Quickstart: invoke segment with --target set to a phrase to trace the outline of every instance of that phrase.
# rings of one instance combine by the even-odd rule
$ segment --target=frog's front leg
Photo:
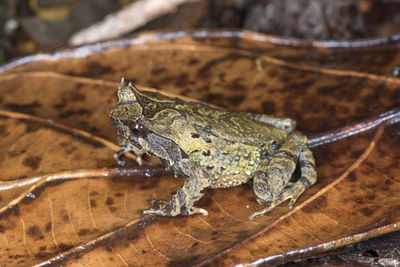
[[[130,152],[135,154],[137,163],[141,166],[143,164],[142,157],[145,153],[145,151],[141,149],[137,148],[137,147],[130,143],[125,139],[122,139],[119,143],[120,149],[119,151],[114,153],[114,158],[117,162],[119,165],[123,166],[127,163],[121,159],[125,154]]]
[[[161,216],[166,216],[189,215],[199,213],[204,215],[208,215],[207,211],[201,208],[193,207],[193,204],[197,201],[204,195],[204,191],[210,184],[207,179],[195,178],[190,177],[186,179],[184,184],[180,190],[174,195],[170,201],[151,200],[152,204],[158,205],[160,207],[157,209],[151,209],[143,211],[143,214],[155,214]]]
[[[270,204],[266,208],[253,214],[249,219],[265,214],[286,200],[290,198],[289,208],[292,208],[298,197],[308,188],[316,182],[316,173],[315,162],[312,153],[307,146],[307,139],[303,134],[295,133],[290,135],[286,142],[274,153],[270,161],[262,162],[258,168],[253,179],[253,188],[257,197],[260,202]],[[297,165],[298,160],[301,170],[301,175],[300,179],[285,189],[289,185],[289,181]]]

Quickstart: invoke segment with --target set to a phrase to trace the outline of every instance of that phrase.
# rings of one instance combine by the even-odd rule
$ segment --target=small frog
[[[207,215],[207,210],[193,206],[203,195],[207,188],[224,188],[238,186],[253,178],[253,188],[258,202],[268,206],[262,210],[254,213],[250,218],[264,214],[286,200],[291,199],[289,205],[290,209],[301,194],[316,182],[316,170],[313,155],[307,145],[307,137],[297,132],[293,132],[296,123],[291,119],[274,117],[261,114],[229,111],[215,108],[197,102],[186,102],[180,99],[168,97],[159,93],[140,90],[133,85],[122,80],[118,90],[118,103],[111,111],[111,120],[123,140],[120,151],[115,155],[118,160],[127,152],[134,152],[138,157],[141,164],[141,156],[146,153],[159,157],[169,170],[184,178],[184,186],[168,201],[154,200],[150,202],[159,208],[142,211],[146,214],[154,214],[164,216],[188,215],[199,213]],[[298,163],[300,164],[301,176],[296,182],[289,182]]]

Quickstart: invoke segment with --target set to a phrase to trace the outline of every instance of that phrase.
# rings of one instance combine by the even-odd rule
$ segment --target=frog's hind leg
[[[203,178],[199,180],[195,178],[187,178],[184,184],[180,190],[174,195],[170,201],[151,200],[152,204],[158,205],[160,209],[151,209],[143,211],[143,214],[155,214],[161,216],[166,216],[189,215],[199,213],[204,215],[208,215],[207,211],[201,208],[193,207],[193,204],[201,198],[204,194],[205,189],[209,186],[209,182]]]
[[[286,200],[290,199],[289,208],[292,208],[298,197],[308,188],[316,182],[316,175],[315,162],[312,153],[307,146],[307,138],[299,133],[295,133],[290,135],[288,139],[274,154],[271,160],[265,165],[261,164],[255,175],[253,183],[253,188],[258,199],[263,203],[269,203],[269,206],[264,209],[253,214],[250,218],[262,215],[268,212]],[[301,175],[300,179],[291,185],[289,181],[297,165],[298,160],[301,170]],[[289,187],[285,189],[289,184]]]
[[[289,118],[281,118],[268,115],[264,114],[250,113],[246,113],[246,114],[250,119],[268,124],[273,126],[276,128],[284,130],[289,133],[290,133],[295,129],[296,123],[295,121]]]

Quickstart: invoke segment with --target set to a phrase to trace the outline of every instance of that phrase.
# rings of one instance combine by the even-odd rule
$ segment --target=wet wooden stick
[[[111,39],[115,38],[132,31],[154,19],[162,15],[169,13],[174,12],[180,4],[196,1],[196,0],[138,0],[114,13],[107,16],[101,21],[72,35],[68,41],[70,45],[78,45]]]

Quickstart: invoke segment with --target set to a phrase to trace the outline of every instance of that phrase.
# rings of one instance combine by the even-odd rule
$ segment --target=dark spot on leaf
[[[146,254],[147,252],[148,251],[142,250],[142,254]]]
[[[200,255],[195,255],[197,256],[188,257],[178,261],[171,261],[165,266],[171,267],[192,266],[194,262],[197,262],[199,258]]]
[[[175,82],[175,85],[179,87],[183,87],[187,85],[189,82],[189,75],[186,73],[181,73]]]
[[[70,249],[74,246],[63,244],[64,243],[60,243],[58,246],[58,247],[61,251],[65,251]]]
[[[384,184],[389,186],[393,184],[393,181],[389,180],[391,179],[386,179],[384,182]]]
[[[198,60],[199,59],[191,58],[188,63],[188,65],[194,65],[198,63],[200,61]]]
[[[89,131],[92,133],[99,133],[99,129],[96,127],[91,127]]]
[[[72,145],[69,146],[65,148],[65,152],[68,154],[72,154],[77,148],[76,146]]]
[[[167,71],[167,69],[165,68],[156,68],[151,71],[151,75],[158,75],[162,73]]]
[[[89,233],[89,229],[84,229],[86,228],[82,229],[78,232],[79,237],[80,236],[83,236],[88,234]]]
[[[84,101],[86,98],[87,97],[83,94],[79,92],[75,91],[71,91],[69,94],[70,100],[75,101]]]
[[[47,224],[45,228],[45,231],[48,232],[50,232],[52,228],[52,223],[51,222],[47,223]]]
[[[229,103],[235,106],[236,106],[242,103],[245,98],[245,97],[244,93],[243,95],[239,95],[227,97],[226,98]]]
[[[263,113],[268,114],[274,114],[276,110],[275,103],[273,101],[265,100],[262,104],[262,109]]]
[[[235,232],[236,238],[238,240],[242,240],[246,239],[249,235],[250,234],[246,231],[237,231],[239,232]]]
[[[41,125],[37,123],[31,122],[30,122],[26,124],[27,126],[25,132],[28,133],[35,132],[41,128]]]
[[[42,158],[38,156],[29,156],[23,160],[23,164],[28,167],[29,167],[33,170],[35,170],[39,168]]]
[[[0,135],[5,133],[6,129],[7,129],[6,125],[0,125]]]
[[[111,251],[112,253],[112,248],[108,246],[107,247],[106,245],[105,250],[110,253]]]
[[[279,75],[278,69],[276,68],[268,68],[268,69],[267,73],[269,77],[274,77]]]
[[[318,207],[321,208],[326,207],[328,203],[328,200],[327,202],[326,196],[322,195],[317,198]]]
[[[92,207],[96,207],[97,205],[95,200],[91,199],[90,200],[90,206]]]
[[[38,102],[35,101],[34,103],[30,104],[16,104],[12,103],[6,104],[5,105],[6,108],[11,110],[20,112],[22,113],[35,114],[34,109],[35,109],[41,106]]]
[[[38,226],[33,226],[29,227],[29,228],[26,233],[34,239],[36,240],[43,239],[44,237],[42,232]]]
[[[256,87],[260,87],[264,89],[267,87],[267,83],[263,82],[258,82],[253,86]]]
[[[200,68],[197,74],[198,76],[203,77],[207,77],[210,73],[211,69],[216,65],[226,61],[235,61],[241,58],[250,58],[247,56],[241,55],[234,53],[229,53],[228,55],[212,60],[208,61],[205,65]]]
[[[352,182],[355,182],[357,179],[357,177],[354,172],[352,172],[348,174],[347,179],[348,180]]]
[[[357,150],[355,151],[351,151],[351,153],[350,153],[352,158],[357,158],[364,152],[361,150]]]
[[[221,98],[222,100],[225,96],[223,94],[219,93],[210,93],[206,95],[202,100],[204,102],[218,104],[222,103],[221,102]]]
[[[62,109],[63,108],[67,105],[67,101],[65,100],[60,103],[54,104],[53,103],[53,107],[58,110]]]
[[[363,207],[360,211],[365,217],[369,217],[374,214],[374,210],[370,208],[366,207],[364,209]]]
[[[225,81],[225,79],[226,73],[222,73],[224,72],[220,73],[219,72],[218,77],[221,83],[224,83]]]
[[[246,86],[240,83],[245,80],[243,77],[237,77],[239,78],[235,78],[228,86],[231,90],[238,92],[246,92]]]
[[[60,145],[60,146],[65,147],[71,144],[69,143],[71,142],[63,141],[65,142],[61,142]]]
[[[58,115],[59,118],[69,118],[73,116],[78,116],[89,115],[91,112],[89,110],[85,109],[80,109],[76,110],[68,110],[63,112]]]
[[[112,68],[108,66],[102,65],[102,64],[95,61],[90,61],[87,66],[90,71],[91,76],[97,76],[104,73],[110,73],[112,72]]]
[[[110,212],[116,212],[117,210],[117,208],[113,207],[109,207]]]
[[[106,204],[107,205],[113,205],[114,203],[113,199],[111,197],[107,197]]]
[[[97,191],[92,191],[92,193],[91,191],[89,195],[91,196],[95,196],[99,194]]]

